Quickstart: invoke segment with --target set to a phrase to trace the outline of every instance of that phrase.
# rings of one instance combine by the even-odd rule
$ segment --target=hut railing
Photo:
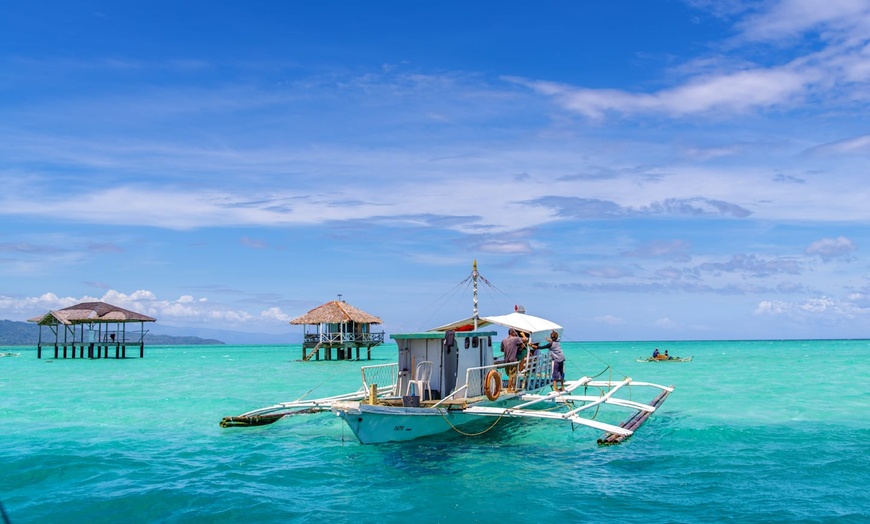
[[[384,332],[374,333],[353,333],[328,332],[324,333],[306,333],[303,341],[307,344],[348,344],[375,345],[384,343]]]

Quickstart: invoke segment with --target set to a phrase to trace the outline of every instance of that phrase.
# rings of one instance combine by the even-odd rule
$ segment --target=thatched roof
[[[311,325],[325,323],[341,323],[354,322],[368,324],[381,324],[382,320],[375,316],[369,314],[343,301],[335,300],[324,304],[312,310],[305,314],[290,321],[290,324],[304,324]]]
[[[64,325],[83,324],[102,322],[155,322],[157,319],[103,302],[87,302],[54,311],[50,311],[44,315],[27,320],[42,325],[54,325],[59,323]]]

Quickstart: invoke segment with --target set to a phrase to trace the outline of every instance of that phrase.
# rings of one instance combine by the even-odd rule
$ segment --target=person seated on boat
[[[656,360],[659,356],[660,355],[658,347],[657,349],[656,347],[652,355],[652,358],[656,358]]]
[[[530,352],[533,347],[530,343],[528,334],[522,331],[517,331],[517,336],[521,339],[522,343],[517,355],[517,360],[522,363],[526,358]],[[536,354],[533,351],[532,354]]]
[[[564,390],[564,364],[565,358],[561,348],[558,332],[552,331],[546,339],[548,343],[543,345],[533,344],[533,348],[537,350],[542,349],[549,349],[550,354],[554,364],[552,375],[553,389]]]
[[[502,340],[501,345],[501,350],[504,354],[504,362],[506,365],[506,369],[508,376],[508,390],[511,391],[515,390],[516,378],[518,368],[517,364],[519,351],[524,346],[524,342],[517,334],[516,329],[510,328],[507,337]]]
[[[669,350],[665,350],[663,357],[663,359],[668,360],[672,359],[674,357],[669,356],[668,351]]]

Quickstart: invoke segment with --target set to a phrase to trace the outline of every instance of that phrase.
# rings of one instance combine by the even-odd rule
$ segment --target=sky
[[[101,300],[156,317],[153,332],[175,328],[191,334],[225,331],[266,335],[278,342],[302,329],[287,322],[328,301],[340,298],[383,319],[386,333],[422,330],[472,315],[471,289],[465,280],[475,260],[490,286],[480,283],[480,314],[505,314],[516,305],[565,326],[564,340],[652,340],[870,338],[870,1],[629,0],[624,2],[506,1],[157,2],[79,1],[17,2],[3,6],[0,25],[0,319],[22,320],[83,301]]]

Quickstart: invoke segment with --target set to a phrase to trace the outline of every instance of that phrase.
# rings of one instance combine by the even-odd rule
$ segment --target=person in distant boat
[[[669,356],[668,351],[669,350],[665,350],[663,357],[663,359],[668,360],[669,360],[673,358]]]
[[[517,334],[516,329],[510,328],[508,332],[508,336],[501,341],[501,350],[504,354],[504,363],[508,365],[506,369],[508,376],[508,390],[511,391],[515,390],[516,378],[518,366],[517,365],[519,352],[524,346],[524,342]]]
[[[659,358],[659,349],[657,348],[656,347],[652,355],[652,358],[656,358],[655,359]]]
[[[564,391],[564,364],[565,358],[560,345],[558,332],[552,331],[546,339],[548,343],[543,345],[535,345],[531,346],[536,350],[541,349],[549,349],[553,362],[553,371],[552,375],[553,389],[560,391]]]

